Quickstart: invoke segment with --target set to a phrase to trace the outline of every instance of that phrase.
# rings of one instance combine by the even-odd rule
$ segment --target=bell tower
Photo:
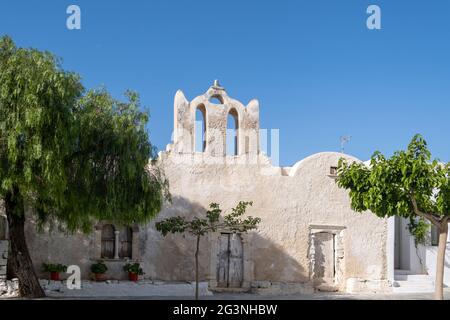
[[[255,155],[259,154],[259,102],[255,99],[252,100],[245,106],[239,101],[229,97],[225,89],[220,85],[218,80],[215,80],[212,86],[203,94],[195,98],[189,102],[181,90],[177,90],[174,100],[174,132],[173,151],[179,153],[188,153],[203,152],[209,156],[218,157],[226,157],[227,143],[227,122],[228,116],[231,115],[235,122],[236,131],[235,142],[235,156],[250,155]],[[197,110],[200,110],[204,118],[203,130],[196,130],[196,116]],[[196,146],[200,140],[202,144],[202,147]],[[202,140],[195,135],[202,134]]]

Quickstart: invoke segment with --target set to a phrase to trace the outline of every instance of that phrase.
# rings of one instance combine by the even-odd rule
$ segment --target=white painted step
[[[433,278],[429,275],[421,274],[395,274],[394,276],[394,280],[399,281],[422,282],[433,282]]]
[[[405,286],[395,287],[395,285],[392,289],[392,292],[395,293],[430,293],[435,291],[435,290],[434,286]]]
[[[404,281],[394,281],[394,282],[393,286],[396,287],[410,287],[408,288],[417,287],[421,288],[424,287],[434,287],[434,283],[430,281],[431,282],[422,282]]]
[[[396,270],[394,277],[393,292],[398,293],[405,293],[428,292],[434,292],[435,287],[433,278],[431,276],[424,274],[411,274],[406,271],[408,270]]]

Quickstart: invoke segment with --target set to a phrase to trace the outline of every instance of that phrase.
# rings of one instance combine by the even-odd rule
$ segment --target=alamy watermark
[[[69,5],[66,10],[66,13],[69,14],[66,21],[66,25],[67,29],[72,30],[80,30],[81,28],[81,8],[77,5]]]
[[[75,265],[69,265],[67,269],[67,273],[70,274],[66,281],[66,285],[69,290],[73,290],[75,289],[80,290],[81,288],[81,271],[79,266]]]
[[[252,164],[257,164],[264,160],[260,155],[265,155],[271,162],[273,166],[279,166],[280,154],[280,136],[279,129],[229,129],[209,128],[204,131],[198,129],[202,127],[202,121],[196,121],[195,129],[191,131],[190,129],[178,129],[181,131],[172,134],[172,143],[169,150],[178,156],[172,159],[181,164],[241,164],[245,165]]]
[[[72,30],[81,30],[81,9],[79,5],[72,4],[67,7],[66,12],[69,15],[66,20],[66,25],[67,29]],[[381,30],[381,8],[377,5],[373,4],[368,6],[366,12],[369,16],[366,21],[366,25],[369,30]]]
[[[367,9],[367,14],[371,15],[367,18],[366,22],[366,25],[369,30],[380,30],[381,28],[381,8],[377,5],[370,5]]]

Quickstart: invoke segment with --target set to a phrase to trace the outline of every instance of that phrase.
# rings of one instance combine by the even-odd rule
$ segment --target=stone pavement
[[[226,299],[232,300],[245,299],[252,300],[252,299],[275,300],[433,300],[433,293],[405,293],[373,294],[356,294],[334,293],[317,292],[313,294],[304,294],[284,295],[264,296],[252,294],[215,294],[212,296],[202,298],[205,299]],[[450,300],[450,289],[445,289],[445,300]]]
[[[65,281],[58,281],[40,280],[42,286],[47,296],[45,299],[79,299],[83,300],[100,299],[104,300],[111,299],[138,300],[188,300],[194,298],[195,287],[195,283],[191,282],[165,282],[144,280],[136,283],[128,281],[108,281],[104,282],[82,281],[81,285],[81,289],[69,289]],[[210,291],[207,282],[200,282],[199,287],[200,299],[205,300],[323,300],[428,300],[433,299],[433,293],[377,293],[357,294],[303,291],[302,293],[289,293],[289,291],[249,293],[219,293]],[[14,298],[13,293],[17,293],[17,285],[13,285],[9,290],[0,290],[0,298]],[[450,287],[444,290],[446,300],[450,300]]]
[[[312,294],[275,295],[264,295],[245,293],[215,293],[210,296],[204,296],[200,297],[200,300],[433,300],[433,293],[401,293],[379,294],[359,294],[329,293],[319,292]],[[111,299],[126,300],[192,300],[194,296],[124,296],[120,297],[116,296],[112,297],[70,297],[67,296],[63,297],[48,297],[44,299],[94,299],[107,300]],[[445,300],[450,300],[450,289],[446,289],[444,294],[445,296]]]

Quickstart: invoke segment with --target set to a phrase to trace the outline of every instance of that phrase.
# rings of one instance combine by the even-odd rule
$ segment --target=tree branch
[[[441,223],[446,223],[448,224],[450,220],[450,216],[442,216],[440,219]]]
[[[413,193],[410,197],[411,202],[412,202],[415,214],[419,216],[429,220],[434,225],[439,227],[442,223],[442,220],[439,216],[439,218],[434,215],[430,213],[426,213],[419,210],[416,199],[415,198]]]

